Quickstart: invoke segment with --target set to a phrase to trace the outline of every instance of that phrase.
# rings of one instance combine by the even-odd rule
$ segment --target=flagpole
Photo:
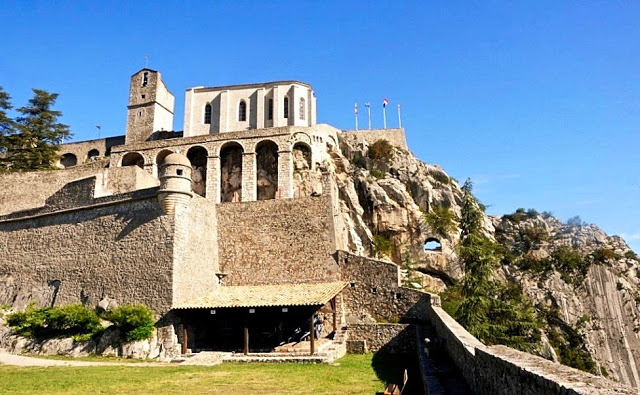
[[[368,116],[368,125],[369,131],[371,128],[371,121],[370,106],[370,102],[368,102],[364,104],[367,108]]]
[[[386,123],[386,106],[383,106],[383,128],[385,129],[387,128]]]
[[[399,104],[397,105],[398,113],[398,122],[400,130],[402,128],[401,117],[401,105]]]
[[[358,130],[358,110],[357,103],[355,103],[354,106],[355,124],[355,130]]]

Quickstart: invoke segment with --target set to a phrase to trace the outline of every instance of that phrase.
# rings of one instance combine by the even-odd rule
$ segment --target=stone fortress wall
[[[255,285],[297,283],[326,282],[338,280],[338,268],[333,257],[333,233],[328,194],[323,196],[294,199],[270,200],[253,202],[225,203],[218,205],[218,216],[220,267],[225,274],[224,285]]]

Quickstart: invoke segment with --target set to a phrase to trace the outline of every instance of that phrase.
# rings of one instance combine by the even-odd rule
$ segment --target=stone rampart
[[[354,147],[360,142],[366,142],[369,146],[376,141],[383,139],[389,141],[390,144],[401,149],[408,150],[404,129],[397,128],[395,129],[382,129],[360,130],[349,130],[343,131],[340,135],[340,139],[343,139]]]
[[[135,199],[131,198],[124,201],[104,202],[80,208],[64,210],[27,217],[0,220],[0,249],[3,253],[3,261],[0,267],[1,297],[0,304],[8,303],[20,308],[33,299],[44,305],[82,302],[90,305],[95,305],[104,297],[114,298],[120,303],[144,303],[160,314],[167,312],[171,307],[172,297],[172,272],[174,240],[174,222],[171,217],[163,216],[154,196]]]
[[[439,297],[431,297],[432,304],[428,308],[428,317],[438,336],[444,339],[447,352],[475,394],[520,394],[524,395],[545,394],[637,394],[635,390],[601,377],[592,375],[539,357],[503,346],[485,346],[469,333],[443,310],[439,306]]]
[[[338,280],[338,268],[332,256],[334,242],[333,227],[329,196],[325,194],[318,197],[258,201],[254,202],[225,203],[217,205],[219,254],[221,271],[229,275],[224,278],[224,285],[256,285],[280,283],[304,283]]]

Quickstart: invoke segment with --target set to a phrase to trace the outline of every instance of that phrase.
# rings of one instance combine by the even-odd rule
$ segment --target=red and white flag
[[[384,98],[383,103],[383,107],[386,108],[386,107],[389,103],[389,100],[386,98]]]

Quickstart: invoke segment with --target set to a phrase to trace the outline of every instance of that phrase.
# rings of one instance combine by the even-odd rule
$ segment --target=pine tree
[[[498,244],[482,233],[482,206],[472,194],[473,183],[468,179],[463,186],[464,195],[461,210],[460,228],[462,229],[461,242],[458,248],[460,258],[464,264],[465,270],[460,292],[464,299],[455,312],[455,318],[472,334],[488,344],[503,344],[527,351],[534,351],[539,340],[538,323],[532,307],[518,286],[505,285],[493,279],[493,273],[501,259],[501,250]]]
[[[7,116],[7,111],[12,108],[10,101],[11,97],[0,85],[0,155],[2,155],[4,145],[2,143],[4,136],[5,136],[14,132],[14,123],[12,119]]]
[[[58,146],[65,138],[70,136],[69,126],[58,122],[58,118],[63,114],[52,109],[58,96],[56,93],[49,93],[43,90],[33,89],[34,95],[27,106],[16,109],[21,114],[3,134],[0,143],[0,150],[4,150],[4,157],[0,158],[0,165],[4,170],[17,171],[25,171],[50,169],[59,157],[57,152]],[[8,105],[8,96],[5,92],[5,100]]]

